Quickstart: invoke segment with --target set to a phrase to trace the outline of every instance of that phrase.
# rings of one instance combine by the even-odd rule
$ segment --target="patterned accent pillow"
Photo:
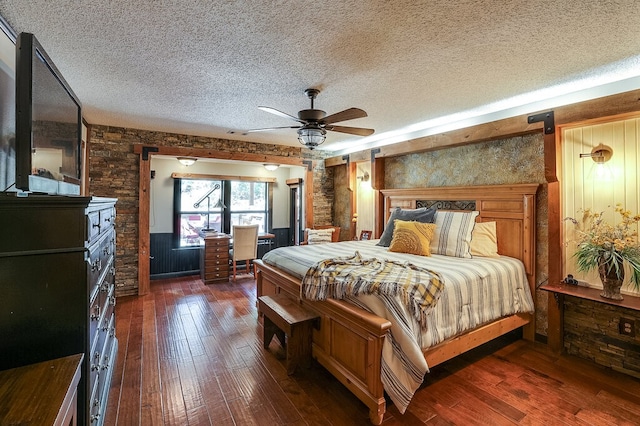
[[[428,224],[414,221],[409,221],[395,220],[394,227],[393,237],[389,247],[389,251],[394,252],[414,254],[424,256],[431,256],[430,246],[436,226],[433,222]]]
[[[423,223],[433,223],[436,210],[432,208],[406,209],[402,209],[398,207],[391,214],[379,242],[375,245],[386,247],[389,247],[394,233],[394,226],[395,220],[411,221],[415,221]]]
[[[431,243],[431,251],[435,254],[464,258],[471,258],[470,247],[471,239],[476,217],[479,215],[479,211],[467,212],[437,211],[435,217],[436,228],[434,237]]]
[[[497,239],[496,226],[496,222],[479,222],[475,224],[472,233],[472,237],[470,245],[470,252],[473,257],[491,257],[495,258],[500,257],[498,253]]]
[[[312,245],[310,244],[315,244],[328,243],[332,242],[332,236],[335,228],[327,228],[325,229],[307,229],[307,244]]]

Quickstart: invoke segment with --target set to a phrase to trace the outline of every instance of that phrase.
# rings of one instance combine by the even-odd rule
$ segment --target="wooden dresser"
[[[2,193],[0,202],[0,311],[0,371],[80,353],[84,354],[78,391],[78,425],[102,426],[117,347],[114,310],[115,304],[115,199],[93,197],[30,195],[24,198]]]
[[[200,264],[201,278],[205,284],[228,282],[229,278],[229,245],[230,237],[224,234],[213,236],[204,237],[204,245],[201,250],[201,260]]]
[[[0,425],[37,425],[72,426],[77,424],[77,390],[81,374],[81,365],[83,358],[83,354],[78,354],[8,370],[0,371]]]

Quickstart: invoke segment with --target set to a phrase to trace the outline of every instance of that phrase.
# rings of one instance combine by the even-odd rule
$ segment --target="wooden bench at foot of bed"
[[[332,299],[322,302],[299,300],[300,280],[292,276],[256,260],[258,270],[257,283],[257,296],[281,294],[300,302],[303,307],[316,313],[320,318],[320,327],[313,330],[312,349],[312,356],[369,408],[371,422],[377,425],[381,424],[386,408],[386,404],[380,375],[381,365],[382,347],[387,330],[392,325],[389,321],[342,301]]]

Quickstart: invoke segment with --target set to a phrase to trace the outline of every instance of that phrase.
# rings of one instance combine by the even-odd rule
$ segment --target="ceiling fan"
[[[290,128],[297,129],[298,137],[299,142],[310,149],[314,149],[325,141],[327,131],[332,131],[362,136],[368,136],[374,133],[373,129],[342,126],[338,126],[333,124],[338,122],[367,117],[367,113],[363,110],[358,108],[350,108],[327,116],[325,111],[314,108],[314,101],[321,90],[311,88],[304,91],[311,102],[311,108],[299,111],[297,117],[280,111],[271,107],[259,106],[258,108],[264,111],[299,122],[299,126],[289,126],[254,129],[245,131],[244,134],[256,132]]]

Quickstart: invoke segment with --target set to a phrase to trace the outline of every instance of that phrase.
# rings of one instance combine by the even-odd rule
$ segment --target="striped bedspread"
[[[363,257],[411,263],[419,267],[439,272],[445,286],[435,307],[428,313],[426,327],[421,327],[419,322],[411,313],[411,309],[402,302],[402,298],[383,295],[361,295],[344,299],[382,317],[388,319],[392,324],[383,346],[381,379],[387,393],[399,410],[404,413],[416,389],[420,386],[428,369],[422,351],[460,333],[476,328],[493,320],[516,313],[533,312],[534,306],[529,289],[523,264],[519,260],[507,257],[466,259],[437,255],[428,257],[390,252],[384,247],[375,246],[376,240],[372,240],[277,248],[269,252],[263,257],[263,261],[302,279],[310,268],[320,261],[330,258],[353,256],[357,250]]]

